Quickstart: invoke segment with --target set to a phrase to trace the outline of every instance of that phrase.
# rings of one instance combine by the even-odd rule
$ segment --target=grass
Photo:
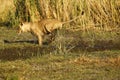
[[[119,29],[120,23],[120,13],[119,9],[120,5],[120,0],[16,0],[4,1],[0,0],[0,80],[119,80],[120,78],[120,27]],[[45,43],[42,48],[37,45],[34,37],[27,33],[20,36],[16,37],[16,29],[20,22],[31,22],[38,21],[45,18],[55,18],[61,21],[65,21],[70,20],[77,16],[81,16],[82,17],[73,22],[68,24],[65,24],[63,29],[57,34],[56,38],[53,42],[49,43],[49,41],[45,40]],[[80,14],[84,11],[84,15]],[[12,28],[8,27],[11,26]]]
[[[17,27],[17,25],[21,22],[33,22],[38,21],[45,18],[53,18],[57,19],[61,21],[66,21],[74,18],[78,16],[80,16],[82,17],[72,23],[75,24],[76,24],[80,26],[83,26],[83,28],[86,26],[93,27],[112,28],[110,27],[114,28],[119,27],[120,19],[119,17],[120,11],[119,12],[120,1],[116,0],[91,0],[77,0],[79,1],[71,0],[72,1],[66,0],[41,0],[43,1],[37,0],[10,0],[10,2],[6,1],[2,2],[1,0],[0,2],[3,3],[0,7],[0,16],[1,24],[4,24],[8,26]],[[82,11],[83,13],[84,11],[84,15],[82,16],[81,16]],[[5,7],[10,7],[6,9]],[[76,26],[73,27],[76,28]]]
[[[90,52],[92,53],[83,52],[68,54],[60,55],[62,54],[54,54],[54,53],[41,56],[42,57],[34,57],[22,60],[8,61],[2,62],[1,60],[0,64],[1,62],[0,71],[1,69],[0,74],[1,78],[8,80],[45,80],[82,80],[92,80],[90,79],[99,80],[109,80],[113,79],[115,80],[119,80],[120,78],[119,73],[120,75],[120,51],[102,51],[98,52]],[[110,55],[112,54],[117,54],[116,56]],[[102,54],[103,52],[105,54]],[[105,55],[108,54],[108,56]],[[101,53],[101,56],[98,55],[100,55]],[[103,56],[105,57],[100,57]]]
[[[16,30],[11,28],[9,28],[1,27],[0,31],[1,35],[0,41],[0,79],[7,80],[110,80],[114,79],[115,80],[119,80],[120,78],[120,52],[119,47],[113,48],[116,46],[106,46],[109,48],[104,47],[106,42],[100,45],[100,44],[96,42],[95,43],[96,39],[104,39],[104,41],[110,40],[116,37],[115,41],[113,39],[113,43],[114,42],[117,41],[117,37],[113,30],[113,35],[109,35],[109,31],[104,31],[104,37],[100,34],[95,34],[93,29],[91,33],[89,29],[89,33],[84,31],[77,31],[72,34],[67,34],[65,33],[70,33],[72,32],[62,30],[62,34],[61,32],[52,43],[44,45],[44,46],[40,48],[36,43],[28,43],[24,41],[31,39],[35,39],[29,34],[24,34],[17,38],[17,40],[23,40],[23,42],[9,43],[4,43],[3,40],[13,40],[15,35],[16,35]],[[99,48],[98,46],[95,50],[96,46],[94,45],[98,45],[99,44]],[[91,44],[90,41],[88,41],[92,39],[93,40]],[[112,45],[114,44],[108,43],[108,45]],[[94,38],[89,35],[94,35]],[[115,43],[116,44],[119,44],[119,41]],[[27,36],[26,38],[23,36]],[[101,38],[97,37],[101,36]],[[103,47],[103,49],[100,48]],[[80,41],[82,40],[83,42]]]

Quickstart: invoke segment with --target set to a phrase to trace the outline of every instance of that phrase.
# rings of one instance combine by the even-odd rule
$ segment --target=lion
[[[71,22],[78,18],[79,18],[79,16],[71,20],[64,22],[62,22],[56,19],[44,19],[40,21],[36,22],[27,22],[23,23],[19,26],[20,30],[19,28],[19,34],[21,34],[23,32],[29,32],[36,36],[38,38],[38,42],[40,46],[42,46],[43,38],[44,36],[49,34],[56,30],[57,29],[61,29],[63,25],[63,24]]]
[[[38,38],[38,42],[41,47],[43,40],[43,38],[44,36],[49,34],[55,30],[61,28],[62,28],[62,26],[61,22],[54,19],[46,19],[36,22],[29,22],[21,23],[21,25],[19,27],[19,33],[18,31],[19,35],[24,32],[29,32],[34,35]]]

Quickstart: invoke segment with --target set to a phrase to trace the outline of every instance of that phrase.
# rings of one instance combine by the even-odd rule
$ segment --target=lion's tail
[[[83,16],[84,12],[83,10],[81,14],[81,15],[77,16],[76,18],[75,16],[75,18],[68,21],[62,22],[62,24],[70,23],[70,22],[74,21],[79,18],[81,18],[81,16],[82,14]]]

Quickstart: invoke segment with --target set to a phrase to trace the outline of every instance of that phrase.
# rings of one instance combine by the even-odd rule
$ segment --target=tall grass
[[[120,1],[118,0],[14,0],[13,4],[15,9],[11,10],[12,9],[8,10],[7,9],[8,15],[9,16],[5,16],[6,19],[3,20],[12,23],[12,26],[19,23],[21,21],[32,21],[32,22],[40,20],[44,18],[57,18],[58,20],[65,21],[69,20],[77,16],[81,15],[81,12],[84,11],[84,13],[83,17],[74,22],[75,24],[82,25],[84,27],[88,26],[104,27],[119,27],[120,25],[120,15],[119,17],[120,12],[119,7],[120,9]]]

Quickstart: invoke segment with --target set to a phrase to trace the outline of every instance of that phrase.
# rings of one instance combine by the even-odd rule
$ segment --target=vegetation
[[[47,54],[40,57],[36,57],[30,56],[33,58],[21,59],[17,59],[13,61],[8,61],[2,62],[1,60],[0,73],[0,79],[7,80],[92,80],[110,80],[114,79],[115,80],[119,80],[120,78],[120,51],[100,51],[96,52],[83,52],[75,53],[61,54],[57,54],[51,53],[53,54]],[[27,51],[26,53],[28,54]],[[15,53],[14,55],[16,55]]]
[[[8,1],[4,0],[0,0],[0,80],[119,80],[120,78],[120,27],[120,0],[10,0]],[[16,30],[20,22],[23,21],[31,22],[38,21],[45,18],[55,18],[61,21],[66,21],[74,18],[78,16],[82,17],[70,23],[64,25],[62,29],[58,31],[54,41],[50,42],[49,40],[49,36],[46,36],[45,38],[43,47],[39,47],[37,44],[36,38],[29,33],[25,33],[21,35],[17,36]],[[82,11],[85,13],[81,16]]]
[[[81,15],[81,12],[84,11],[83,17],[74,22],[79,26],[82,25],[82,27],[96,27],[94,26],[99,27],[119,27],[120,19],[120,15],[119,17],[120,11],[119,12],[120,1],[118,0],[76,0],[78,1],[72,0],[11,0],[11,5],[13,5],[9,7],[12,7],[6,11],[6,10],[1,13],[3,16],[5,12],[7,16],[1,18],[2,21],[5,22],[9,22],[13,26],[17,24],[21,21],[37,21],[44,18],[57,18],[59,20],[64,21],[69,20],[77,16]],[[2,0],[1,0],[1,4],[2,2]],[[7,1],[6,3],[8,4]]]

